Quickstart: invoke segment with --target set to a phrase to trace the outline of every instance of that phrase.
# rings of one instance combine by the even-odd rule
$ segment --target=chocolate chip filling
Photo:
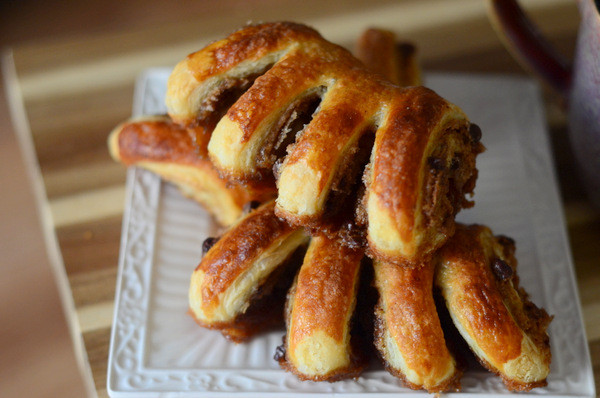
[[[219,239],[218,237],[209,237],[205,239],[202,245],[202,256],[205,256],[208,251],[216,244]]]
[[[455,153],[455,157],[451,159],[450,169],[453,171],[459,170],[461,161],[460,160],[460,154]]]
[[[428,163],[431,169],[434,170],[439,171],[444,169],[445,167],[443,159],[436,157],[429,157],[428,159]]]
[[[501,235],[497,237],[498,242],[503,246],[514,246],[515,244],[515,240],[507,236]]]
[[[506,262],[499,258],[495,258],[492,262],[492,270],[497,279],[504,281],[511,278],[513,275],[513,269]]]
[[[275,361],[279,362],[285,358],[286,353],[285,344],[284,344],[277,346],[275,352],[274,357],[273,357]]]
[[[482,133],[481,128],[477,125],[473,123],[471,123],[469,127],[469,133],[474,143],[475,142],[476,143],[480,141],[482,137]]]

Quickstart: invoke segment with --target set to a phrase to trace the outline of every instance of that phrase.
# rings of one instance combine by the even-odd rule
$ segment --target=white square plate
[[[177,190],[154,175],[141,169],[130,168],[127,182],[127,200],[123,226],[115,311],[108,365],[108,392],[113,397],[164,397],[181,396],[224,397],[236,393],[244,397],[356,396],[428,396],[425,392],[417,392],[404,388],[399,381],[380,368],[367,371],[359,379],[330,383],[303,382],[281,370],[272,358],[276,347],[280,343],[284,331],[276,331],[256,337],[248,343],[236,345],[226,340],[217,332],[199,328],[186,313],[189,278],[200,259],[202,241],[216,232],[216,226],[206,212],[195,203],[182,197]],[[556,180],[554,176],[542,106],[537,86],[529,80],[521,78],[490,76],[430,75],[426,84],[462,108],[483,130],[483,142],[488,150],[478,157],[479,176],[475,195],[476,207],[460,213],[459,218],[462,222],[487,224],[497,234],[505,234],[516,239],[521,282],[536,303],[555,316],[550,328],[553,361],[547,387],[533,390],[530,395],[591,397],[595,395],[592,371]],[[164,97],[169,69],[151,69],[141,76],[136,87],[134,114],[165,114]],[[478,367],[464,373],[461,392],[452,395],[499,396],[509,394],[498,378]]]

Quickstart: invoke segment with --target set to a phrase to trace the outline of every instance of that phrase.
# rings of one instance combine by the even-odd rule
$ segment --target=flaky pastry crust
[[[312,239],[297,277],[288,295],[286,310],[287,333],[285,339],[285,356],[280,359],[281,366],[304,380],[320,381],[324,380],[331,381],[358,376],[366,364],[366,359],[352,334],[352,320],[356,304],[356,297],[359,285],[360,265],[364,254],[362,250],[344,247],[338,239],[319,236]]]
[[[190,313],[201,326],[220,330],[224,335],[237,342],[245,340],[266,325],[271,320],[264,317],[275,310],[277,301],[283,302],[284,297],[272,299],[265,309],[265,314],[257,314],[249,319],[242,317],[252,305],[252,301],[258,296],[264,296],[269,293],[263,290],[274,286],[266,286],[269,277],[294,260],[293,256],[299,248],[307,242],[307,237],[301,229],[294,228],[282,220],[274,216],[274,202],[271,201],[252,211],[231,227],[208,251],[192,275],[189,290],[189,299]],[[283,319],[283,305],[280,312],[274,316]]]
[[[545,385],[550,368],[551,355],[547,330],[551,318],[544,310],[537,307],[530,301],[526,292],[520,287],[516,269],[517,264],[514,254],[514,241],[505,237],[494,237],[490,229],[479,225],[464,226],[459,224],[455,234],[438,253],[438,268],[435,282],[441,291],[455,326],[483,365],[500,376],[510,390],[525,391]]]
[[[328,204],[332,192],[356,158],[363,134],[375,134],[369,167],[363,176],[368,197],[366,201],[366,220],[371,254],[389,261],[409,262],[432,252],[451,234],[454,214],[469,203],[464,196],[472,192],[476,175],[474,158],[484,147],[469,134],[470,123],[460,109],[424,87],[403,89],[390,83],[378,74],[371,72],[346,50],[326,41],[315,30],[292,23],[272,23],[247,27],[189,56],[177,66],[169,82],[167,101],[170,115],[182,125],[193,126],[233,87],[253,82],[217,123],[208,146],[209,155],[221,174],[229,179],[250,185],[270,176],[275,165],[278,189],[277,214],[295,225],[316,227],[335,212],[335,204]],[[290,120],[299,116],[293,111],[302,104],[314,101],[315,95],[319,100],[318,107],[305,107],[313,111],[310,121],[295,135],[288,137]]]
[[[379,293],[379,301],[375,311],[375,343],[387,369],[400,378],[412,389],[425,389],[430,392],[457,390],[462,371],[447,347],[433,297],[434,263],[427,262],[417,267],[404,267],[376,260],[373,265],[375,272],[375,285]]]
[[[168,116],[145,116],[128,120],[115,127],[109,136],[108,145],[112,157],[125,165],[135,165],[149,170],[178,186],[183,193],[202,204],[222,226],[232,225],[242,214],[243,206],[250,201],[265,201],[274,197],[275,189],[267,186],[248,188],[237,186],[228,186],[225,180],[221,179],[217,171],[209,160],[207,152],[208,135],[203,133],[202,128],[196,128],[193,133],[172,121]]]

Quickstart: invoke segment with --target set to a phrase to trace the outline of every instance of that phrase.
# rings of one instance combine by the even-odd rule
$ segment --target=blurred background
[[[527,74],[505,49],[488,21],[485,0],[405,0],[335,1],[321,0],[285,1],[280,0],[162,1],[122,0],[54,1],[17,0],[0,2],[0,44],[2,48],[1,137],[2,230],[1,241],[5,274],[1,281],[0,397],[26,396],[47,397],[106,396],[106,362],[114,296],[126,170],[110,160],[105,143],[109,130],[130,115],[135,77],[148,66],[172,66],[185,55],[249,22],[289,20],[311,24],[328,39],[352,49],[355,38],[366,28],[374,26],[394,30],[398,36],[417,45],[424,70],[467,73]],[[598,212],[590,208],[574,175],[565,127],[565,116],[562,100],[545,86],[544,95],[557,169],[580,286],[600,282],[592,259],[600,257],[596,239],[600,232]],[[520,1],[557,49],[570,60],[574,52],[579,16],[575,0],[524,0]],[[597,338],[591,350],[600,351]],[[584,312],[586,301],[598,298],[583,296]],[[597,354],[593,363],[598,374]]]

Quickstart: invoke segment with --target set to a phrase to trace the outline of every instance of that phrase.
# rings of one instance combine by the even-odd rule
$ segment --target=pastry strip
[[[456,389],[459,385],[458,381],[462,373],[453,357],[447,348],[434,300],[432,290],[433,286],[434,264],[427,262],[417,267],[402,267],[388,262],[374,261],[375,284],[380,296],[375,315],[375,343],[388,371],[402,379],[411,389],[425,389],[432,393]]]
[[[384,199],[385,192],[375,193],[366,203],[372,207],[369,221],[372,226],[370,234],[374,251],[378,251],[378,257],[394,262],[418,261],[419,252],[429,254],[452,234],[453,216],[462,207],[471,204],[449,195],[462,191],[470,192],[473,186],[461,187],[465,183],[455,177],[465,178],[458,169],[461,168],[468,173],[475,168],[474,161],[459,168],[460,148],[447,147],[446,137],[433,137],[428,140],[434,142],[439,141],[436,154],[427,154],[427,165],[420,161],[424,171],[416,172],[390,173],[397,180],[387,179],[379,186],[391,185],[400,192],[395,193],[393,200],[397,201],[397,212],[404,221],[397,222],[398,228],[392,225],[393,212],[385,213],[384,208],[394,206],[391,202]],[[416,49],[409,43],[398,43],[393,32],[380,29],[367,29],[357,42],[357,55],[369,69],[382,74],[396,84],[407,86],[416,86],[421,84],[420,69],[416,56]],[[387,140],[379,137],[378,146],[373,152],[384,152],[385,141],[396,148],[388,151],[402,157],[407,157],[419,152],[423,145],[411,140],[410,135],[416,136],[413,131],[409,132],[402,139],[399,126],[395,125],[392,129],[380,131],[379,136],[387,135]],[[373,158],[373,163],[387,162],[384,168],[403,170],[420,162],[418,158],[408,161],[389,155],[387,159]],[[442,228],[427,231],[425,225],[431,222],[430,217],[445,217],[437,222]],[[450,161],[439,158],[440,147],[446,147],[446,152],[455,157]],[[473,148],[467,148],[467,157],[471,149],[475,153],[481,149],[480,144],[474,143]],[[388,115],[392,119],[401,119],[406,117],[406,112],[399,115]],[[440,108],[452,108],[452,105],[438,101]],[[425,219],[419,219],[420,210],[428,210]],[[471,179],[470,184],[474,184],[476,173],[472,172]],[[404,105],[400,104],[393,109],[402,111]],[[455,108],[459,117],[467,121],[465,117]],[[425,191],[428,196],[424,198],[420,192]],[[401,231],[403,224],[406,229],[404,235]],[[371,168],[365,179],[369,181]],[[417,136],[426,137],[427,131]],[[401,150],[404,146],[412,148],[409,150]],[[417,176],[424,181],[415,180],[413,176]],[[424,203],[430,207],[424,209],[423,202],[434,204]],[[411,208],[417,208],[411,215]],[[425,151],[430,150],[425,143]],[[392,248],[394,241],[397,249]],[[455,171],[446,171],[446,167]],[[399,183],[404,183],[402,189]],[[404,204],[399,202],[405,200]]]
[[[174,123],[166,116],[147,116],[129,120],[117,126],[109,136],[109,150],[114,159],[126,165],[135,165],[149,170],[178,186],[184,195],[189,196],[203,205],[215,218],[223,226],[232,225],[241,215],[244,204],[251,201],[266,201],[275,195],[274,187],[250,188],[239,186],[228,187],[225,181],[219,177],[218,173],[208,158],[206,147],[208,139],[206,134],[200,133],[197,128],[195,137],[186,129]],[[205,137],[203,142],[197,139]]]
[[[417,57],[417,51],[415,46],[408,42],[398,42],[393,32],[381,29],[370,28],[366,30],[360,37],[357,42],[356,56],[371,70],[387,77],[391,82],[400,86],[414,86],[421,85],[421,69]]]
[[[268,296],[268,290],[274,286],[267,286],[271,275],[281,276],[275,273],[294,261],[294,254],[308,239],[301,229],[292,228],[284,221],[274,216],[274,202],[269,202],[252,211],[228,230],[206,254],[192,275],[189,291],[189,299],[190,313],[201,326],[220,330],[225,335],[235,341],[242,341],[266,326],[270,320],[265,317],[277,307],[274,302],[283,302],[284,297],[272,298],[266,302],[264,314],[254,312],[250,320],[244,317],[257,297]],[[282,319],[282,312],[275,317]]]
[[[368,239],[371,252],[377,258],[398,263],[410,263],[423,259],[444,243],[453,233],[455,216],[461,208],[470,207],[474,204],[465,198],[465,193],[472,193],[477,175],[475,156],[483,150],[483,146],[470,135],[471,125],[462,111],[457,107],[449,103],[427,88],[421,87],[412,87],[395,97],[383,123],[377,132],[371,160],[366,178],[366,210],[368,217]]]
[[[286,313],[287,332],[285,342],[285,357],[280,360],[281,366],[292,372],[302,379],[315,381],[322,380],[334,381],[339,379],[357,376],[362,370],[365,364],[365,359],[361,354],[352,335],[352,320],[356,302],[356,296],[359,283],[360,266],[363,255],[362,250],[352,250],[341,245],[338,239],[332,239],[322,236],[312,238],[303,263],[288,297]]]
[[[350,88],[333,86],[326,92],[320,105],[320,109],[298,139],[293,149],[284,160],[277,183],[278,189],[277,214],[298,225],[312,226],[322,220],[327,209],[326,204],[329,198],[334,184],[347,172],[357,153],[361,149],[359,145],[361,136],[369,131],[375,113],[379,104],[364,97],[363,91]],[[360,182],[360,173],[354,177]]]
[[[499,375],[510,390],[526,391],[546,384],[551,358],[549,339],[546,330],[551,318],[544,310],[537,307],[530,301],[526,292],[519,285],[514,254],[514,242],[509,238],[493,236],[489,228],[477,225],[457,225],[456,233],[439,252],[439,267],[436,274],[435,283],[440,289],[455,326],[483,365],[491,371]]]

